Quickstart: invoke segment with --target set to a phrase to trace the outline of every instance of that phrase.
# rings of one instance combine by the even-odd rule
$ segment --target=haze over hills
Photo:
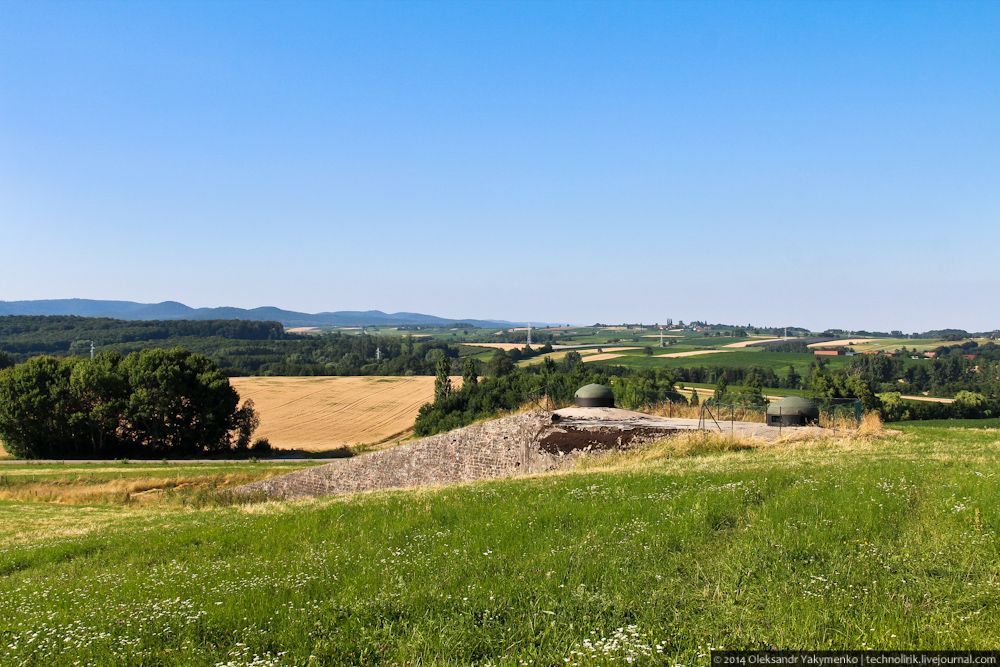
[[[203,320],[230,319],[278,321],[287,327],[321,326],[390,326],[409,325],[442,326],[462,323],[480,327],[506,327],[526,324],[500,320],[452,319],[417,313],[386,313],[377,310],[324,312],[313,314],[290,311],[274,307],[261,307],[250,309],[231,307],[193,308],[175,301],[148,304],[129,301],[79,299],[74,298],[21,301],[0,301],[0,315],[72,315],[88,317],[106,317],[127,320]]]

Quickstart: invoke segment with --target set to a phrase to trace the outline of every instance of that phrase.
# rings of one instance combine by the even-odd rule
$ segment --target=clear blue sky
[[[684,319],[849,328],[1000,328],[1000,2],[805,2],[513,3],[7,2],[0,3],[0,300],[77,297],[183,301],[191,305],[277,306],[308,311],[351,309],[410,310],[449,316],[576,322]]]

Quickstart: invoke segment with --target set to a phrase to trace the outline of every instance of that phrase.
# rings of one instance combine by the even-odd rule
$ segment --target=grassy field
[[[307,461],[260,461],[248,460],[239,462],[196,462],[184,463],[162,462],[96,463],[70,462],[54,464],[48,463],[7,463],[0,466],[0,500],[43,501],[65,504],[184,504],[199,503],[220,490],[315,464]]]
[[[603,362],[593,362],[640,368],[665,368],[700,367],[731,368],[757,366],[773,369],[782,376],[786,373],[789,366],[794,366],[797,372],[804,375],[815,359],[814,355],[807,353],[768,352],[745,349],[736,349],[722,353],[675,358],[671,358],[645,355],[641,351],[625,353],[620,357]],[[848,364],[848,357],[828,357],[831,369]],[[669,352],[681,351],[670,347]]]
[[[945,341],[941,339],[881,338],[880,338],[851,346],[858,351],[871,351],[875,350],[891,352],[902,348],[913,349],[920,351],[932,350],[942,346],[958,345],[965,341]],[[987,343],[989,339],[982,338],[978,339],[965,339],[975,341],[981,344]]]
[[[212,665],[539,664],[706,664],[710,647],[985,648],[1000,644],[1000,539],[1000,435],[996,430],[904,426],[896,437],[772,446],[742,452],[720,447],[652,447],[638,455],[604,460],[578,473],[424,491],[371,494],[352,498],[236,506],[98,503],[82,505],[0,500],[0,663],[21,665],[120,664]]]

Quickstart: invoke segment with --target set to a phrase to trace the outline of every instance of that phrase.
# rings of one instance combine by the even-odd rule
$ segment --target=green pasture
[[[691,367],[736,368],[755,366],[772,369],[780,375],[786,374],[789,366],[794,366],[798,373],[804,374],[812,364],[816,357],[809,353],[786,353],[757,351],[737,349],[732,351],[687,357],[670,358],[654,355],[650,356],[640,353],[630,353],[618,358],[593,363],[599,363],[640,368],[678,368]],[[831,368],[844,366],[849,362],[849,357],[826,357]]]
[[[369,665],[400,664],[469,665],[707,665],[709,649],[760,647],[982,649],[1000,644],[1000,475],[1000,440],[994,430],[903,426],[894,437],[636,459],[633,466],[433,490],[369,494],[347,499],[191,507],[0,501],[0,665]]]

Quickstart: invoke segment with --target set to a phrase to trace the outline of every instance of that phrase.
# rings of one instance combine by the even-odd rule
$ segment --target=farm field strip
[[[756,345],[768,343],[783,342],[788,340],[783,338],[768,338],[755,338],[751,340],[741,341],[734,343],[730,343],[724,346],[727,348],[744,348]]]
[[[588,361],[601,360],[593,358],[604,354],[608,358],[616,358],[624,355],[616,353],[642,349],[637,347],[627,346],[628,347],[589,348],[576,350],[581,356],[583,361]],[[554,361],[562,360],[567,354],[574,350],[560,350],[523,360],[518,362],[518,366],[525,366],[543,363],[545,359],[551,359]]]
[[[605,361],[620,358],[626,355],[620,353],[602,353],[598,354],[595,354],[582,357],[583,362]]]
[[[325,451],[353,445],[378,443],[408,432],[412,427],[420,407],[433,399],[434,378],[429,376],[393,377],[366,376],[362,377],[252,377],[232,378],[232,383],[242,397],[252,399],[262,421],[257,436],[268,438],[276,448],[309,451]],[[461,378],[451,378],[455,387],[460,386]]]
[[[852,346],[876,342],[880,339],[872,338],[848,338],[808,344],[807,347],[812,349],[830,347]]]
[[[472,347],[476,347],[496,349],[507,351],[515,349],[523,349],[527,343],[494,343],[472,342],[465,342],[461,344]],[[539,346],[540,348],[540,344],[535,343],[532,347]]]
[[[714,348],[713,349],[697,350],[652,355],[661,358],[681,358],[722,353],[729,353],[731,350]]]

